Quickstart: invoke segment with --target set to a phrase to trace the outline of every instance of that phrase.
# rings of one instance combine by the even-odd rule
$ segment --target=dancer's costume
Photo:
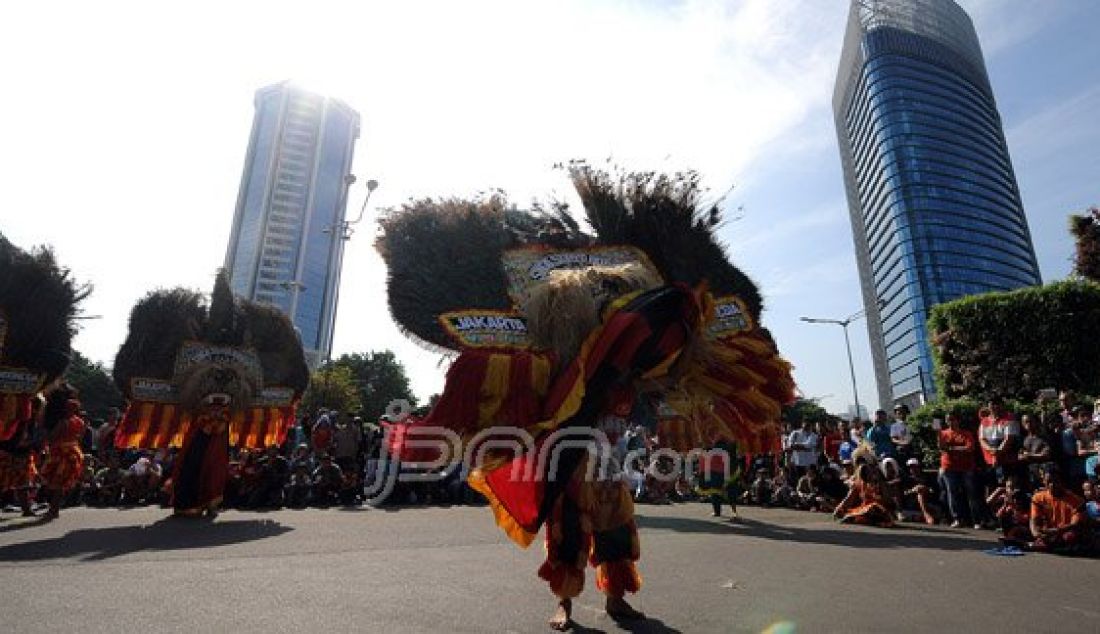
[[[47,399],[44,416],[44,424],[48,438],[48,457],[41,473],[43,489],[65,495],[82,479],[84,467],[84,455],[80,445],[86,426],[84,421],[80,416],[81,406],[73,389],[67,385],[63,385],[51,392]]]
[[[682,437],[708,442],[729,438],[751,452],[774,436],[782,405],[793,397],[790,365],[780,358],[768,333],[756,325],[762,302],[752,282],[729,262],[713,234],[721,219],[717,207],[698,207],[700,193],[696,175],[627,174],[617,178],[578,164],[569,169],[594,235],[583,232],[562,204],[526,213],[509,206],[500,195],[481,200],[414,201],[383,216],[378,247],[389,268],[389,301],[393,316],[410,336],[433,347],[456,352],[443,393],[424,424],[446,427],[489,448],[469,477],[470,484],[489,499],[498,525],[516,542],[527,547],[545,523],[548,557],[538,572],[560,598],[572,598],[582,590],[586,562],[597,566],[597,585],[612,597],[638,589],[638,541],[630,495],[607,451],[592,447],[593,430],[616,428],[629,416],[639,392],[659,392],[692,426]],[[505,451],[481,432],[498,426],[529,432],[535,444]],[[490,438],[517,434],[498,430]],[[585,477],[594,468],[599,477]]]
[[[68,367],[71,351],[70,346],[79,304],[91,289],[75,282],[67,269],[59,266],[49,248],[41,248],[28,252],[17,248],[0,235],[0,491],[29,488],[37,477],[35,451],[30,444],[37,421],[32,419],[32,402],[55,384]]]
[[[177,514],[191,516],[215,512],[222,498],[227,477],[230,447],[258,449],[281,444],[294,421],[297,402],[308,384],[308,370],[299,338],[289,318],[276,308],[234,298],[224,274],[219,274],[209,306],[201,294],[183,289],[152,292],[136,304],[131,315],[129,333],[115,360],[114,379],[130,404],[115,436],[118,448],[179,448],[172,477],[173,506]]]

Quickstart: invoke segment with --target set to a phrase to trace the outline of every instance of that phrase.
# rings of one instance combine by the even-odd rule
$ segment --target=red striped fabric
[[[118,428],[116,435],[116,447],[123,448],[157,449],[181,446],[192,423],[191,417],[174,404],[137,401],[131,404]],[[295,421],[296,405],[281,408],[254,408],[234,414],[230,424],[229,437],[230,445],[234,447],[256,449],[283,443],[289,428]]]

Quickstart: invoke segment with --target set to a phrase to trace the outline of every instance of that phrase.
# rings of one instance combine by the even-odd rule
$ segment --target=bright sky
[[[110,364],[125,335],[128,312],[136,300],[151,288],[183,285],[208,290],[224,257],[253,113],[254,90],[288,78],[353,105],[364,119],[353,172],[380,181],[371,208],[394,205],[411,196],[461,194],[502,187],[518,202],[569,191],[551,164],[572,158],[605,159],[642,169],[698,168],[716,195],[736,186],[726,201],[735,220],[722,230],[737,264],[755,278],[767,298],[766,322],[793,363],[803,392],[839,412],[853,402],[840,331],[799,323],[798,316],[843,317],[861,306],[830,103],[847,10],[846,0],[456,2],[255,2],[121,3],[19,3],[6,7],[0,25],[4,94],[0,107],[0,230],[21,246],[51,243],[63,263],[96,286],[85,312],[102,318],[86,322],[74,345],[88,356]],[[962,0],[978,26],[1045,280],[1066,276],[1071,249],[1065,215],[1100,201],[1100,39],[1100,4],[1086,0]],[[335,353],[392,348],[406,365],[418,395],[425,398],[443,385],[437,357],[408,343],[392,325],[385,303],[383,265],[371,246],[373,230],[364,224],[347,249]],[[866,332],[861,325],[852,331],[861,401],[873,404],[875,393]],[[353,211],[365,191],[352,191]]]

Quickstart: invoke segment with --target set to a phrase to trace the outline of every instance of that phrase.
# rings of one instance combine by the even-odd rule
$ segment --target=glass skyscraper
[[[926,324],[931,306],[967,295],[1040,284],[1040,274],[1002,128],[976,32],[967,13],[952,0],[853,0],[834,93],[833,106],[880,403],[884,407],[901,402],[914,406],[935,396]]]
[[[280,308],[291,317],[301,337],[310,366],[315,367],[330,356],[344,244],[343,233],[348,187],[355,180],[350,175],[354,147],[359,134],[359,114],[342,102],[311,93],[286,82],[259,89],[254,98],[255,114],[225,264],[233,290],[237,295]]]

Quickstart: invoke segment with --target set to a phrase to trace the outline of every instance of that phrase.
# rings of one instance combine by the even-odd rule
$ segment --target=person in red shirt
[[[1005,410],[1003,402],[999,397],[992,397],[989,402],[986,415],[982,415],[979,433],[979,441],[986,464],[995,469],[997,482],[1001,482],[1010,475],[1017,475],[1019,464],[1018,454],[1020,446],[1020,428],[1012,413]]]
[[[952,527],[961,527],[964,509],[962,497],[964,493],[969,510],[970,519],[975,528],[980,528],[983,513],[977,486],[975,468],[975,439],[972,433],[961,428],[959,416],[955,412],[947,415],[947,428],[939,431],[938,446],[941,452],[941,471],[946,484],[949,509],[953,519]]]
[[[831,426],[824,422],[820,423],[818,432],[822,439],[823,451],[829,462],[839,464],[839,449],[842,442],[847,439],[847,424],[843,421],[839,421],[839,429]]]
[[[1031,501],[1030,528],[1036,540],[1030,545],[1032,550],[1043,552],[1053,552],[1061,554],[1076,554],[1083,551],[1090,542],[1083,499],[1065,488],[1061,474],[1056,469],[1048,469],[1044,474],[1044,483],[1046,488],[1034,494]]]

